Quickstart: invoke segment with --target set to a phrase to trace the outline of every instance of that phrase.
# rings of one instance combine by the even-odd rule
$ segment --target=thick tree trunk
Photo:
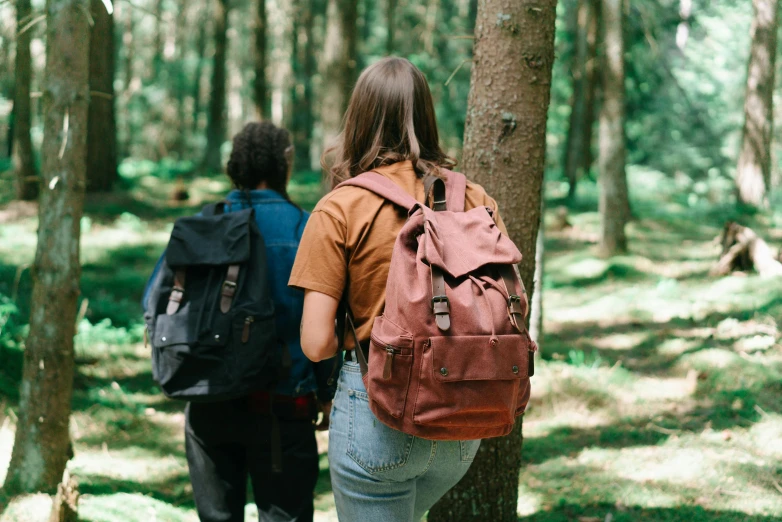
[[[227,32],[230,4],[230,0],[213,0],[213,24],[215,48],[212,75],[207,127],[207,140],[205,157],[202,165],[205,170],[211,172],[217,172],[222,170],[221,147],[225,140],[226,130],[226,117],[225,113],[226,99]]]
[[[736,180],[739,202],[745,205],[759,207],[767,205],[767,193],[770,186],[771,166],[771,145],[773,130],[773,95],[775,79],[775,68],[779,14],[779,0],[753,0],[754,16],[751,31],[752,41],[748,65],[746,97],[744,107],[745,121],[743,129],[741,149],[737,169]]]
[[[16,198],[22,200],[33,200],[37,198],[39,190],[39,182],[34,162],[33,150],[30,133],[31,129],[31,104],[30,93],[32,77],[32,61],[30,49],[31,30],[18,35],[16,43],[14,101],[13,112],[13,139],[12,154],[15,172],[16,184]],[[16,7],[17,31],[29,22],[32,11],[30,0],[17,0]]]
[[[599,206],[601,217],[601,227],[600,250],[602,255],[610,256],[627,251],[625,226],[629,217],[628,192],[625,165],[626,158],[625,141],[625,98],[624,75],[623,0],[602,0],[602,13],[604,44],[603,91],[604,96],[600,114],[600,189]]]
[[[187,77],[184,64],[186,55],[187,39],[188,4],[187,0],[178,0],[175,33],[175,60],[173,64],[173,89],[177,107],[177,119],[179,123],[179,128],[172,146],[173,150],[181,161],[186,155],[185,151],[188,140],[188,128],[185,124],[186,120],[185,107],[185,100],[187,92]]]
[[[42,150],[42,186],[39,209],[38,241],[34,266],[29,337],[26,342],[18,419],[12,457],[5,486],[6,492],[39,491],[53,492],[62,479],[70,448],[69,430],[74,364],[73,338],[75,333],[76,305],[79,290],[80,264],[79,260],[80,226],[84,202],[87,141],[87,122],[89,98],[89,0],[48,0],[46,70],[44,89],[44,138]]]
[[[89,107],[87,149],[87,191],[92,192],[110,191],[118,178],[115,103],[113,83],[115,74],[114,29],[113,16],[109,14],[102,0],[91,0],[91,11],[94,24],[91,31],[89,64],[91,97]]]
[[[253,84],[254,100],[257,119],[262,120],[270,116],[270,104],[266,74],[267,56],[266,34],[267,32],[267,13],[265,0],[257,0],[256,9],[254,39],[255,46],[254,61],[255,76]]]
[[[356,78],[357,0],[328,0],[326,41],[323,56],[324,74],[322,92],[321,117],[324,147],[332,145],[341,127],[342,118],[346,109],[352,87]]]
[[[595,44],[597,24],[596,0],[579,0],[575,38],[576,42],[572,68],[573,74],[573,93],[569,126],[563,161],[565,176],[569,184],[568,198],[574,197],[578,179],[587,171],[592,162],[591,151],[592,128],[594,121],[594,85],[595,81],[594,66],[596,48]]]
[[[510,236],[524,254],[519,273],[530,289],[535,273],[535,246],[539,227],[545,155],[546,120],[549,103],[554,47],[556,0],[526,0],[515,2],[504,0],[480,0],[475,31],[475,46],[464,145],[464,170],[473,180],[483,185],[489,194],[496,198]],[[431,522],[455,521],[508,522],[517,521],[518,477],[521,465],[522,423],[520,419],[510,436],[484,440],[475,461],[465,478],[432,509],[429,518]]]

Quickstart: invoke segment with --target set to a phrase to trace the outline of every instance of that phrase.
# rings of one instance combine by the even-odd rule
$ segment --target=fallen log
[[[730,222],[725,225],[721,239],[722,251],[719,259],[709,272],[711,276],[724,276],[734,271],[747,271],[754,270],[762,276],[782,276],[782,262],[776,258],[768,244],[751,229],[740,225],[734,222]]]

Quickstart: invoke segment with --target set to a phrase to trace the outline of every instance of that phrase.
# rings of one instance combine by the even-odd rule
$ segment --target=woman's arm
[[[305,290],[303,313],[301,325],[301,345],[304,353],[311,361],[316,362],[336,356],[338,345],[337,338],[335,332],[335,322],[339,301],[326,294],[311,290]]]

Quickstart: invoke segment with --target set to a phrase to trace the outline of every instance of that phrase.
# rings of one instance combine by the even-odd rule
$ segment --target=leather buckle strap
[[[430,265],[431,278],[432,282],[432,308],[438,328],[442,331],[447,331],[450,327],[450,311],[449,300],[446,294],[444,275],[441,269],[435,266]]]
[[[221,295],[220,306],[221,312],[225,314],[229,312],[235,295],[237,290],[237,284],[240,267],[237,265],[229,265],[226,276],[221,288]]]
[[[512,265],[504,265],[499,268],[500,274],[509,296],[507,302],[509,318],[516,331],[523,332],[525,328],[525,316],[528,308],[527,304],[526,291],[523,284],[516,274]],[[516,284],[517,279],[519,281],[523,296],[516,294]]]
[[[181,268],[174,271],[174,282],[172,290],[170,294],[166,310],[166,315],[174,315],[178,310],[183,299],[186,276],[186,270]]]

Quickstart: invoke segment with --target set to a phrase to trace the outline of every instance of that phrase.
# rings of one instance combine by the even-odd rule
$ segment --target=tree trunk
[[[293,69],[295,77],[295,83],[293,97],[295,108],[291,117],[292,124],[291,128],[295,153],[295,163],[298,169],[312,169],[311,155],[312,133],[314,125],[314,116],[313,109],[314,99],[312,79],[316,71],[315,50],[313,39],[315,8],[313,0],[298,0],[294,24],[294,38]]]
[[[135,9],[131,6],[126,4],[123,9],[127,11],[127,17],[125,21],[125,29],[123,35],[123,46],[125,50],[124,90],[127,94],[130,88],[134,75],[135,51],[135,43],[134,36],[135,26],[134,13]]]
[[[253,84],[255,108],[257,118],[261,120],[268,118],[270,115],[270,102],[268,92],[268,86],[266,76],[267,52],[266,38],[267,26],[267,17],[266,4],[265,0],[257,0],[255,24],[255,46],[254,61],[255,76]]]
[[[475,46],[464,143],[464,168],[466,173],[496,198],[510,236],[524,255],[519,272],[530,289],[535,271],[535,246],[539,227],[545,155],[546,120],[549,103],[554,47],[556,0],[526,0],[515,2],[500,0],[480,0],[475,28]],[[465,478],[431,510],[429,522],[458,521],[516,522],[517,518],[518,478],[521,465],[522,423],[520,419],[508,437],[484,440],[474,462]]]
[[[323,55],[324,69],[322,95],[322,109],[321,118],[323,129],[323,137],[324,147],[332,145],[341,127],[342,118],[346,110],[351,90],[356,78],[356,70],[357,0],[328,0],[327,15],[327,28],[325,46]]]
[[[109,14],[102,0],[91,0],[92,17],[94,22],[90,40],[89,73],[91,97],[89,106],[87,148],[87,191],[92,192],[101,192],[110,191],[118,178],[115,106],[115,100],[113,84],[115,71],[114,32],[113,16]]]
[[[629,215],[628,192],[625,165],[626,156],[625,143],[625,98],[624,75],[623,0],[602,0],[602,14],[604,42],[603,92],[604,96],[600,114],[600,189],[599,206],[601,217],[601,229],[600,250],[602,255],[610,256],[627,251],[625,228]]]
[[[227,30],[230,5],[230,0],[213,0],[213,24],[215,48],[212,75],[207,127],[207,138],[206,151],[202,167],[209,172],[218,172],[222,170],[221,147],[225,140],[226,130],[226,117],[225,113],[226,97]]]
[[[566,178],[569,184],[568,197],[572,199],[575,195],[578,179],[588,170],[591,163],[591,140],[594,115],[594,88],[595,76],[594,72],[596,28],[597,21],[595,0],[578,0],[577,22],[575,36],[576,42],[572,68],[573,74],[573,94],[567,139],[565,147],[563,164]]]
[[[543,335],[543,288],[545,241],[544,235],[545,231],[544,223],[545,205],[542,204],[540,225],[536,242],[535,257],[535,270],[533,286],[533,293],[530,305],[530,325],[529,332],[532,339],[540,347]]]
[[[33,285],[29,335],[26,342],[18,419],[12,456],[5,487],[8,493],[40,491],[53,492],[62,479],[70,448],[69,427],[74,366],[73,338],[75,333],[76,305],[79,290],[80,264],[79,260],[80,228],[84,200],[87,144],[87,122],[89,98],[89,0],[48,0],[46,66],[44,86],[44,137],[42,151],[42,186],[39,209],[38,241],[33,271]]]
[[[186,124],[185,102],[187,87],[187,78],[185,64],[187,40],[188,4],[187,0],[178,0],[175,33],[175,60],[173,64],[173,87],[177,108],[177,118],[180,126],[173,144],[172,149],[181,161],[186,157],[186,146],[188,142],[188,128]]]
[[[153,45],[153,52],[152,69],[150,77],[152,83],[156,82],[159,77],[162,68],[163,60],[164,33],[163,6],[163,0],[155,0],[154,14],[155,16],[155,29]]]
[[[197,134],[200,129],[199,123],[200,119],[202,98],[201,93],[201,87],[206,50],[207,42],[207,28],[209,17],[209,12],[207,7],[202,12],[199,23],[198,34],[196,44],[197,61],[193,81],[193,100],[192,133]]]
[[[745,121],[743,129],[741,150],[738,162],[736,178],[739,202],[745,205],[757,207],[767,206],[771,172],[771,145],[773,129],[773,95],[775,79],[775,67],[779,13],[779,0],[753,0],[754,16],[751,31],[752,41],[748,66],[746,95],[744,107]]]
[[[31,103],[30,94],[32,75],[32,61],[30,47],[31,31],[28,30],[17,36],[15,64],[15,80],[13,114],[13,139],[12,154],[16,180],[16,198],[22,200],[36,200],[39,190],[39,182],[34,162],[33,149],[31,139]],[[32,12],[30,0],[17,0],[16,7],[17,31],[28,22]]]
[[[395,38],[395,32],[396,28],[395,24],[395,20],[397,4],[397,0],[387,0],[386,9],[387,28],[386,49],[386,53],[389,57],[394,54],[395,44],[394,42]]]

